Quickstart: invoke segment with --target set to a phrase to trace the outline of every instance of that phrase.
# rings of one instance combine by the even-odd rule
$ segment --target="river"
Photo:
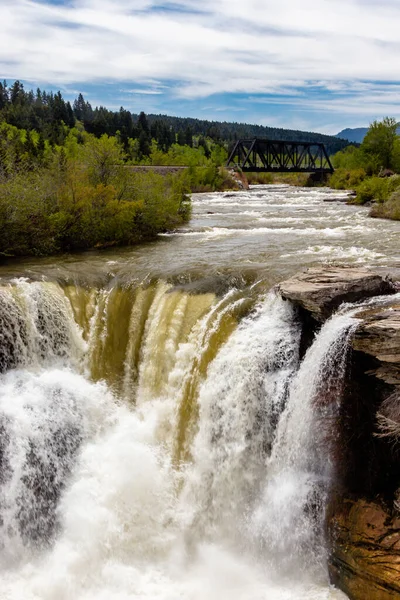
[[[141,599],[178,600],[335,600],[345,596],[328,584],[324,535],[324,508],[332,477],[329,449],[324,447],[313,403],[318,390],[334,381],[339,391],[349,336],[356,324],[351,311],[338,313],[324,325],[304,357],[300,357],[300,328],[294,307],[274,294],[273,285],[307,265],[330,261],[391,267],[400,265],[400,223],[368,218],[368,209],[337,202],[347,194],[323,188],[306,189],[283,186],[258,186],[248,191],[193,195],[193,218],[187,226],[159,236],[158,241],[131,248],[44,259],[14,261],[1,266],[0,305],[0,580],[1,598],[15,600],[114,600]]]

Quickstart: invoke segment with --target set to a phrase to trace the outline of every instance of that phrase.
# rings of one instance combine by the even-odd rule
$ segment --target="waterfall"
[[[343,314],[339,312],[324,324],[305,356],[291,385],[285,410],[281,416],[271,454],[267,460],[265,484],[252,518],[252,531],[279,561],[281,568],[290,569],[305,557],[306,566],[321,565],[326,559],[324,548],[323,529],[324,511],[333,469],[331,454],[337,433],[336,427],[342,395],[350,338],[359,321],[353,317],[354,309],[348,309]]]
[[[184,501],[195,508],[193,520],[204,529],[219,529],[226,537],[232,530],[232,518],[239,524],[239,528],[233,532],[235,536],[242,536],[241,523],[237,521],[239,515],[251,513],[253,502],[258,495],[259,487],[265,475],[265,463],[274,440],[275,427],[285,404],[288,388],[298,362],[300,335],[300,326],[295,317],[295,311],[291,304],[271,292],[249,318],[244,319],[211,365],[199,394],[199,431],[194,443],[194,464],[189,476],[190,486]]]
[[[350,308],[333,316],[321,329],[301,363],[299,358],[301,327],[295,307],[272,292],[260,294],[258,286],[243,290],[231,289],[219,297],[212,293],[192,294],[161,281],[150,285],[88,289],[53,283],[16,280],[0,289],[1,348],[0,403],[0,585],[4,596],[13,600],[117,600],[131,598],[238,600],[323,600],[344,597],[328,586],[324,564],[323,527],[324,506],[332,474],[329,436],[323,423],[332,422],[339,408],[349,338],[356,323]]]
[[[0,371],[4,372],[10,368],[37,365],[53,362],[78,364],[83,354],[85,347],[79,328],[73,318],[73,313],[69,302],[60,286],[54,283],[36,282],[30,283],[22,278],[14,281],[12,285],[0,287]]]

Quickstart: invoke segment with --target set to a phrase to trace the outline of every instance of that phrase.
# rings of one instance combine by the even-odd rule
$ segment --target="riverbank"
[[[393,118],[385,117],[381,122],[374,121],[370,126],[360,146],[351,145],[332,156],[332,161],[335,171],[329,179],[329,185],[335,189],[355,190],[356,195],[353,203],[362,204],[372,204],[371,216],[395,220],[400,220],[400,138],[397,134],[397,121]]]
[[[362,205],[366,204],[371,206],[370,216],[375,217],[385,218],[393,220],[400,220],[400,175],[393,173],[384,173],[380,176],[374,175],[369,177],[362,169],[355,170],[337,169],[333,175],[329,177],[329,185],[334,189],[343,190],[345,189],[354,192],[354,198],[353,203]]]
[[[0,258],[31,256],[49,256],[61,253],[122,246],[129,246],[156,239],[158,234],[173,230],[189,221],[191,214],[191,203],[190,194],[199,192],[234,191],[248,188],[247,179],[241,175],[216,166],[184,168],[176,167],[127,167],[104,165],[100,156],[96,165],[66,160],[64,164],[54,163],[49,167],[18,173],[0,181]]]

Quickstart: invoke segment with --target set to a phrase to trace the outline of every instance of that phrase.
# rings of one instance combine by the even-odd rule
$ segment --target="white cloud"
[[[172,93],[184,98],[203,98],[215,93],[232,92],[259,94],[297,95],[296,106],[303,106],[305,110],[341,111],[345,114],[395,114],[398,110],[400,88],[367,83],[371,81],[400,82],[398,67],[399,57],[400,3],[384,0],[378,4],[363,0],[301,0],[208,0],[181,0],[182,10],[159,10],[160,4],[152,0],[75,0],[65,5],[52,5],[32,0],[2,0],[0,7],[2,34],[0,38],[0,76],[67,85],[85,82],[125,82],[136,86],[130,93],[160,95],[160,89],[148,85],[148,81],[177,81]],[[330,100],[316,100],[299,93],[303,88],[328,92]]]
[[[163,91],[151,89],[142,89],[138,88],[136,89],[125,90],[125,92],[129,94],[144,95],[161,95]]]

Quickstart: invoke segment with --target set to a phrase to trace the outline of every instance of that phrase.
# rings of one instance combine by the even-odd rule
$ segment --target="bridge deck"
[[[324,145],[320,143],[273,140],[255,138],[250,140],[238,140],[231,152],[227,162],[228,167],[240,167],[243,172],[277,172],[332,173],[334,170]]]

